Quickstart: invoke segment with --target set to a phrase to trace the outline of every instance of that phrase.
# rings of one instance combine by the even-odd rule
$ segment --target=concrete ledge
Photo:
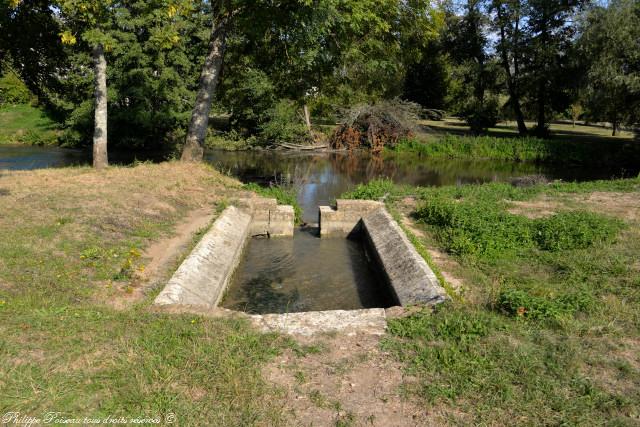
[[[278,205],[276,199],[271,199],[257,197],[253,198],[240,199],[238,202],[240,208],[252,216],[252,221],[250,231],[250,235],[267,235],[271,237],[293,236],[294,231],[295,215],[293,207],[286,205]]]
[[[329,206],[320,206],[319,211],[319,218],[320,236],[326,236],[335,235],[333,236],[347,235],[357,230],[359,222],[363,216],[384,206],[381,202],[366,200],[351,200],[337,199],[335,209]]]
[[[282,314],[250,315],[250,320],[256,327],[265,332],[277,332],[296,335],[303,335],[308,336],[313,334],[330,332],[363,333],[381,335],[385,334],[386,325],[385,310],[381,308],[375,309],[351,310],[337,310],[313,312],[305,312]]]
[[[394,292],[398,302],[403,306],[416,303],[431,304],[437,304],[447,299],[447,293],[441,286],[436,276],[423,258],[417,251],[398,224],[385,209],[378,209],[362,218],[363,235],[375,261],[380,267],[390,288]]]
[[[154,305],[181,305],[213,307],[218,304],[241,257],[251,224],[251,215],[238,209],[230,205],[219,217],[190,254],[184,261],[155,300]]]

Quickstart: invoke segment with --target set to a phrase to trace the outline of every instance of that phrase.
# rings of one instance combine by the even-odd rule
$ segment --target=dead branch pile
[[[330,140],[331,148],[352,150],[358,148],[368,148],[374,152],[380,152],[386,146],[393,146],[401,139],[410,137],[414,131],[415,123],[418,118],[421,107],[417,104],[396,99],[381,102],[374,104],[363,104],[357,105],[343,112],[342,117],[342,123],[334,132]]]

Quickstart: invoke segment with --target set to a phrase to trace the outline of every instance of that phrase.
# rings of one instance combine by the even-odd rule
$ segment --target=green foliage
[[[588,69],[585,89],[587,114],[592,119],[607,121],[618,127],[622,123],[631,124],[636,123],[640,118],[640,55],[638,51],[637,41],[640,37],[640,15],[637,2],[630,0],[619,0],[610,2],[609,7],[595,7],[587,15],[581,25],[583,31],[578,45]]]
[[[253,191],[262,196],[268,198],[275,198],[280,205],[289,205],[293,206],[295,214],[295,221],[297,224],[301,222],[302,214],[301,208],[297,201],[297,195],[295,190],[289,187],[277,186],[263,187],[253,183],[248,183],[243,187],[248,190]]]
[[[622,228],[622,223],[618,220],[594,213],[584,212],[562,212],[549,217],[532,220],[520,215],[510,214],[504,210],[504,204],[496,203],[496,194],[488,195],[479,194],[472,198],[451,199],[445,196],[432,195],[414,212],[418,219],[434,227],[439,241],[452,253],[458,255],[472,255],[487,260],[495,260],[536,246],[543,250],[555,251],[562,250],[584,249],[596,244],[603,244],[611,242]],[[491,193],[490,187],[485,193]]]
[[[587,248],[595,244],[602,244],[612,242],[624,225],[620,220],[589,212],[562,212],[549,217],[536,220],[534,227],[534,237],[538,245],[545,250],[555,251]]]
[[[26,104],[34,101],[34,96],[27,87],[13,71],[4,72],[0,78],[0,106],[11,104]]]
[[[482,201],[473,203],[465,201],[452,201],[440,198],[434,198],[426,201],[421,207],[416,210],[416,217],[428,224],[436,226],[440,240],[447,248],[451,252],[458,255],[475,255],[485,258],[493,258],[517,251],[531,246],[533,242],[531,228],[528,219],[521,216],[509,214],[498,208],[491,202]]]
[[[276,103],[274,107],[267,113],[268,119],[260,127],[260,139],[269,144],[286,143],[301,144],[311,142],[311,136],[302,122],[298,106],[292,101],[284,99]]]
[[[496,98],[489,98],[483,102],[473,99],[464,105],[460,114],[471,128],[472,132],[478,134],[486,131],[497,124],[499,118],[498,114],[499,106]]]
[[[396,187],[392,180],[388,178],[382,178],[380,179],[373,180],[366,184],[359,184],[352,190],[341,195],[341,198],[350,199],[356,199],[379,200],[390,194],[396,193]]]
[[[399,152],[406,151],[417,152],[428,157],[436,157],[488,159],[519,161],[546,162],[560,164],[600,165],[632,165],[640,161],[640,144],[628,144],[623,141],[595,141],[589,142],[567,141],[529,137],[460,136],[448,134],[432,142],[423,142],[418,140],[406,139],[392,149]]]
[[[594,303],[593,298],[587,293],[572,292],[560,295],[534,295],[525,290],[515,288],[502,291],[498,296],[496,305],[499,309],[512,316],[540,320],[560,320],[560,319],[573,316],[577,311],[585,311],[592,307]]]

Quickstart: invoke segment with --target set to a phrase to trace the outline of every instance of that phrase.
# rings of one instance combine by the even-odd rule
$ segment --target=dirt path
[[[186,250],[190,247],[197,232],[209,227],[216,215],[213,207],[207,207],[194,210],[189,213],[185,220],[177,225],[173,234],[153,242],[141,255],[141,259],[146,261],[144,271],[138,271],[130,286],[130,291],[120,298],[116,298],[111,301],[111,305],[117,308],[124,308],[135,302],[142,300],[150,290],[160,283],[169,279],[170,274],[176,266],[177,261],[184,255]]]
[[[418,426],[443,424],[439,413],[402,398],[402,386],[412,382],[411,377],[406,376],[397,362],[380,349],[380,337],[363,334],[339,335],[313,338],[295,338],[303,348],[316,349],[302,354],[289,350],[265,368],[264,373],[265,379],[283,390],[282,402],[288,413],[289,424],[297,426]]]

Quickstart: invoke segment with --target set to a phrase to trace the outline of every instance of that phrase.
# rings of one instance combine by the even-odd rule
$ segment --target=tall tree
[[[523,30],[526,21],[524,11],[525,5],[524,0],[492,0],[493,26],[498,35],[496,50],[505,74],[506,84],[509,97],[508,103],[516,118],[519,134],[523,135],[528,133],[522,108],[522,92],[521,88],[522,74],[522,63],[525,57],[525,50],[526,42]]]
[[[74,45],[78,42],[76,34],[80,34],[81,40],[91,53],[94,75],[94,123],[93,146],[93,166],[97,169],[102,169],[108,166],[107,140],[107,122],[108,118],[107,107],[107,65],[105,51],[111,50],[119,44],[115,35],[123,33],[113,24],[118,13],[126,12],[116,0],[61,0],[60,5],[60,10],[64,23],[67,28],[61,35],[62,43],[69,45]]]
[[[541,136],[545,136],[547,132],[547,122],[551,112],[565,109],[570,104],[570,99],[567,93],[569,89],[564,78],[569,72],[572,62],[569,54],[575,36],[576,28],[574,21],[577,12],[588,0],[528,0],[527,37],[530,48],[530,56],[527,66],[528,79],[530,83],[529,96],[536,102],[536,132]]]
[[[204,153],[204,145],[208,129],[209,115],[214,94],[220,78],[226,47],[226,40],[229,22],[238,9],[233,10],[230,1],[212,1],[212,13],[213,17],[208,52],[201,72],[197,94],[181,158],[184,161],[201,161]]]
[[[582,33],[579,44],[582,55],[588,64],[587,81],[585,96],[588,116],[595,120],[603,120],[611,123],[614,137],[621,123],[632,124],[640,120],[640,5],[632,0],[614,0],[606,7],[597,7],[590,11],[582,25]]]

